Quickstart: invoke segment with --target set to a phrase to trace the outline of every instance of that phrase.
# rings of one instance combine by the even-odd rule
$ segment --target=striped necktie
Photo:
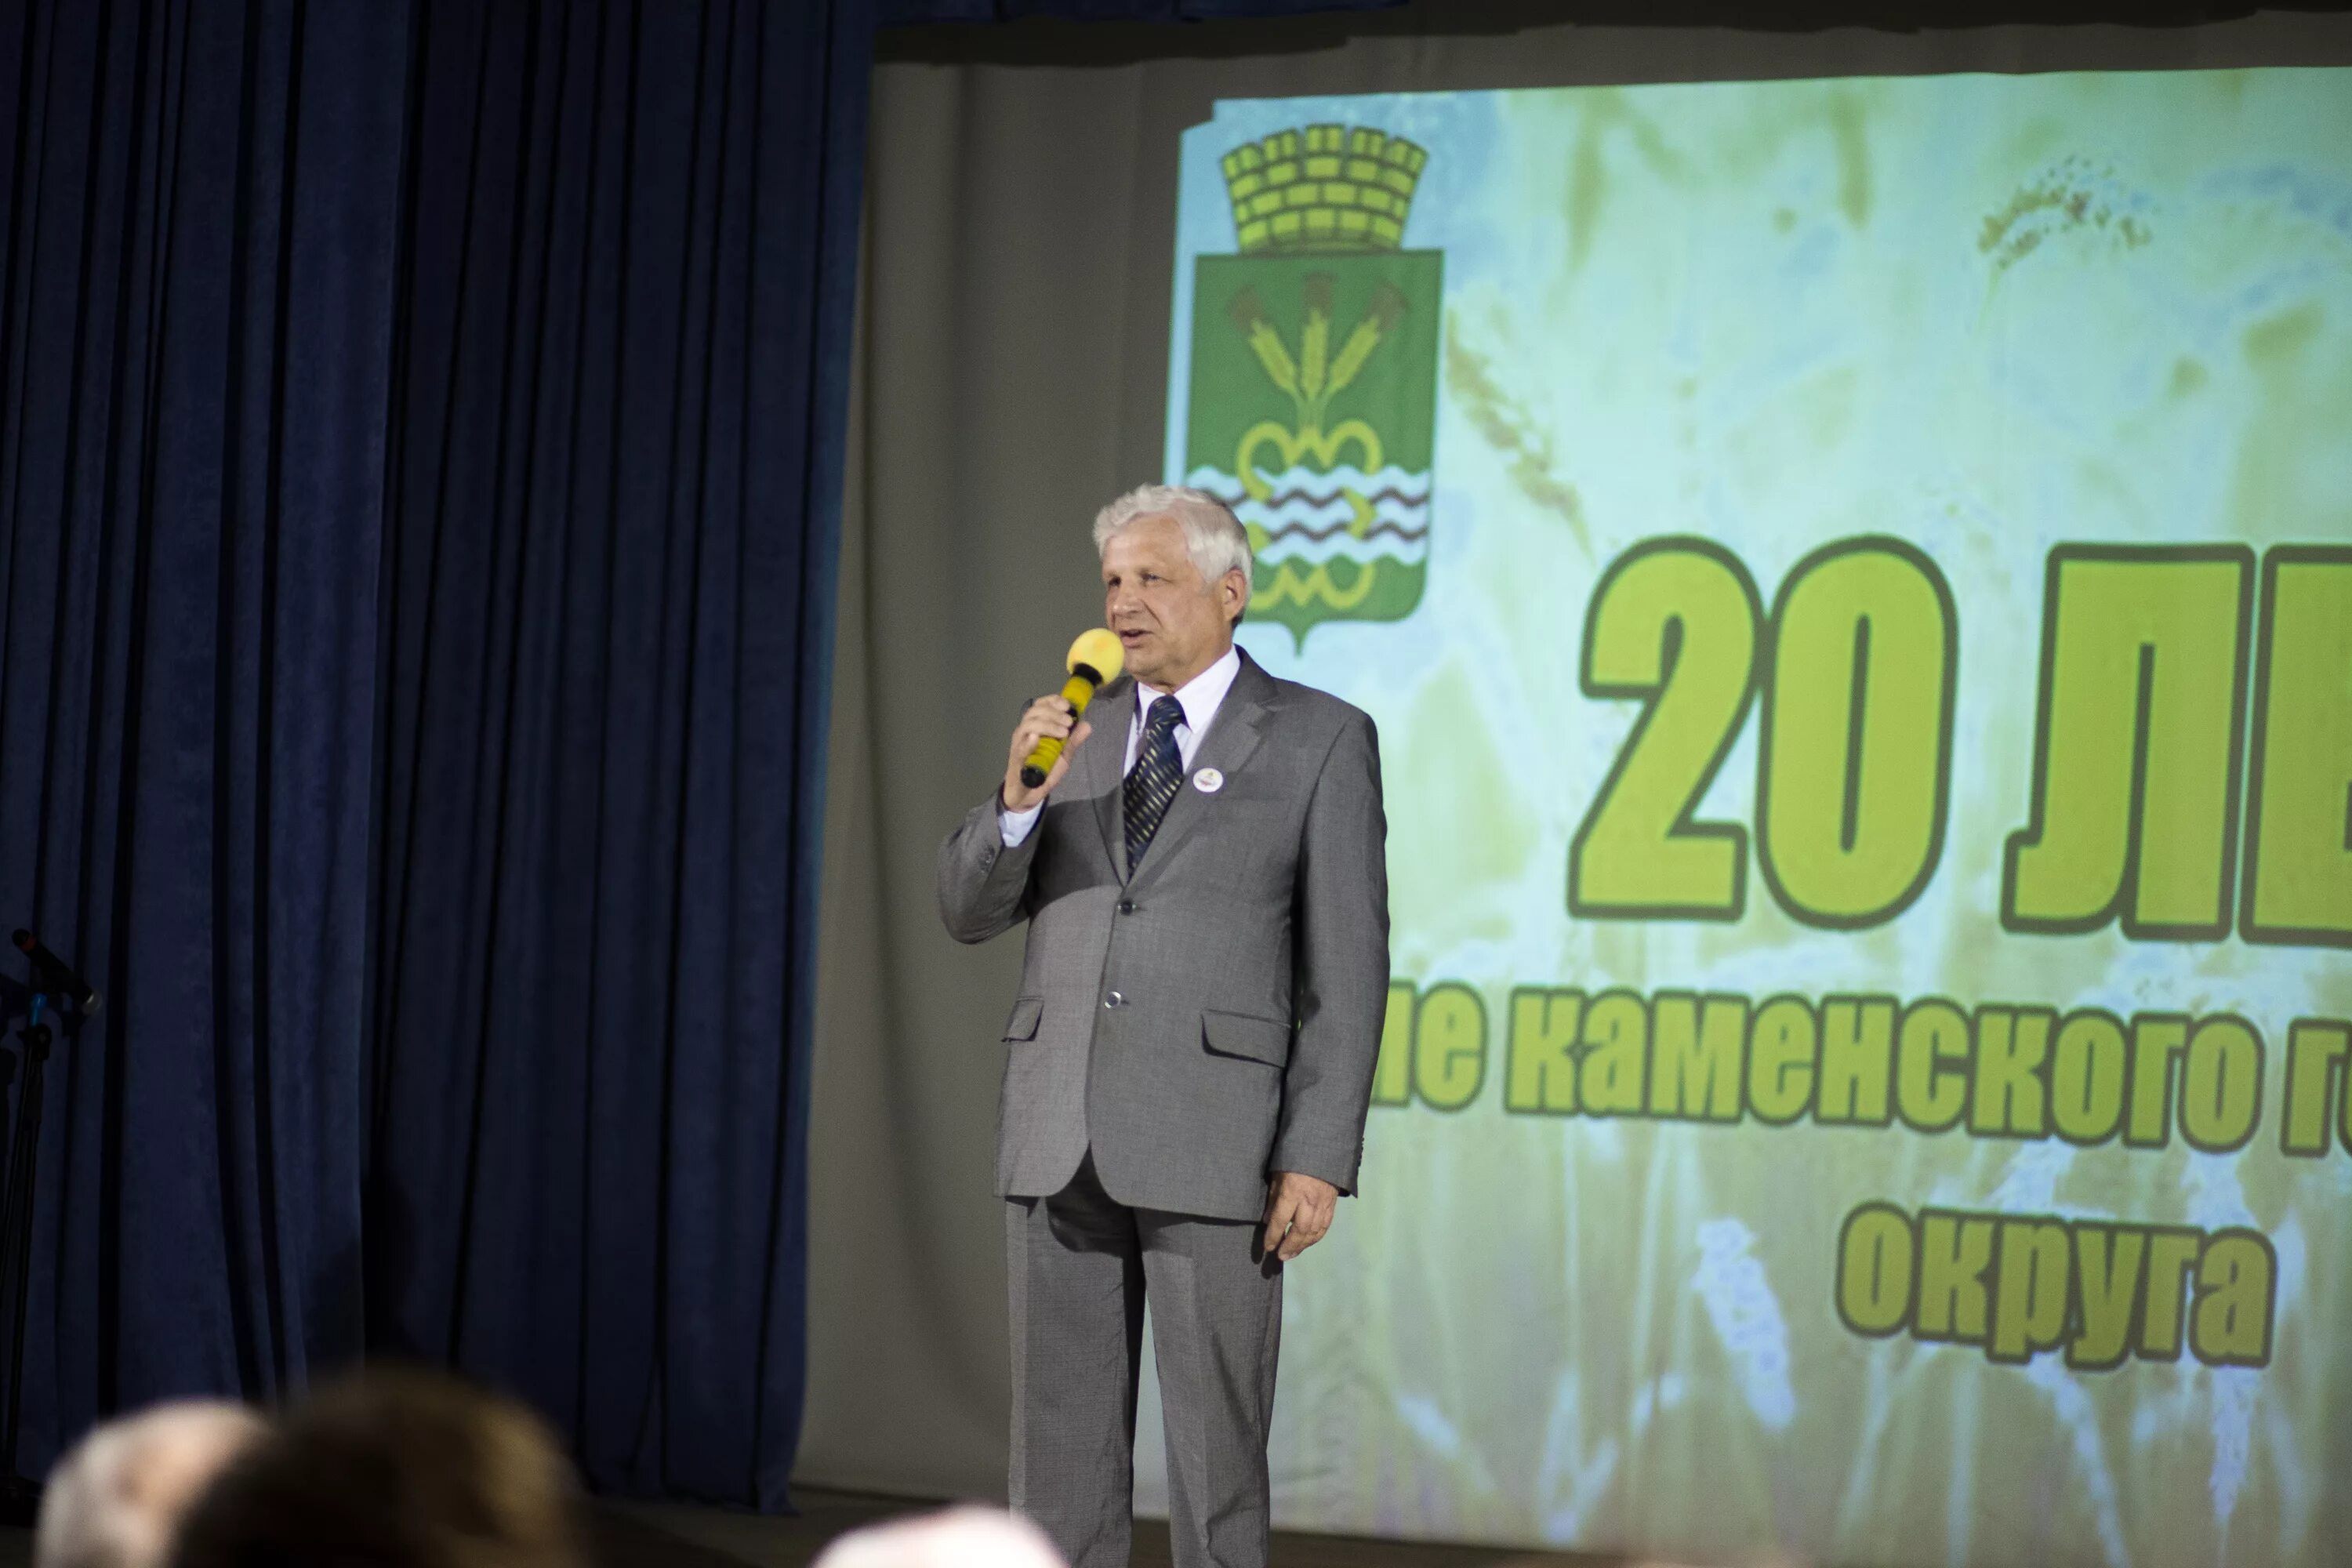
[[[1173,731],[1184,717],[1181,706],[1171,695],[1156,700],[1150,708],[1135,762],[1123,785],[1125,835],[1129,877],[1134,875],[1169,807],[1182,786],[1182,762]]]

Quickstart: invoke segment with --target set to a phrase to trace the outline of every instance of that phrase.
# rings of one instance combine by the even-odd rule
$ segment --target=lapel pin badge
[[[1216,768],[1202,768],[1193,774],[1192,783],[1197,789],[1205,794],[1214,794],[1221,789],[1224,782],[1223,774]]]

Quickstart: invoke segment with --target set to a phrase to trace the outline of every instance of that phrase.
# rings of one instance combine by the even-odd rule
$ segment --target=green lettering
[[[2227,934],[2239,783],[2252,553],[2235,544],[2187,547],[2058,546],[2048,561],[2031,825],[2010,837],[2004,866],[2002,923],[2012,931],[2054,934],[2098,930],[2120,915],[2127,937],[2214,941]]]
[[[1521,988],[1512,993],[1505,1109],[1514,1112],[1571,1114],[1577,1111],[1575,1048],[1580,1038],[1584,998],[1580,991]]]
[[[1868,1203],[1854,1208],[1841,1229],[1838,1251],[1838,1310],[1848,1330],[1865,1336],[1881,1337],[1897,1331],[1910,1314],[1915,1247],[1910,1222],[1901,1210],[1885,1203]]]
[[[2173,1227],[2156,1227],[2149,1230],[2147,1287],[2144,1299],[2144,1315],[2137,1353],[2146,1360],[2177,1360],[2181,1348],[2182,1304],[2185,1283],[2201,1248],[2199,1232]]]
[[[1916,1131],[1929,1133],[1945,1131],[1958,1123],[1967,1108],[1968,1088],[1964,1072],[1951,1064],[1966,1060],[1972,1049],[1969,1019],[1953,1003],[1933,998],[1915,1003],[1905,1014],[1898,1039],[1896,1097],[1902,1121]]]
[[[1748,1016],[1745,998],[1715,994],[1702,1001],[1684,993],[1660,993],[1652,1005],[1654,1046],[1649,1110],[1652,1116],[1696,1119],[1728,1123],[1739,1120],[1741,1061]]]
[[[2128,1115],[2125,1141],[2130,1147],[2160,1148],[2168,1142],[2172,1111],[2172,1087],[2176,1059],[2187,1039],[2188,1019],[2169,1015],[2140,1015],[2133,1020]]]
[[[2062,1221],[2032,1218],[2003,1218],[1999,1224],[2000,1242],[1997,1300],[1988,1356],[1996,1361],[2022,1363],[2038,1352],[2057,1348],[2063,1341],[2071,1301],[2071,1263],[2067,1232]]]
[[[1895,1013],[1895,1002],[1885,997],[1835,997],[1825,1000],[1822,1009],[1822,1045],[1817,1120],[1823,1123],[1856,1123],[1884,1127],[1889,1123]]]
[[[2199,1360],[2211,1365],[2263,1366],[2270,1360],[2271,1327],[2274,1305],[2275,1254],[2267,1238],[2251,1230],[2234,1228],[2218,1233],[2209,1242],[2199,1263],[2199,1281],[2191,1332],[2191,1347]]]
[[[1580,1071],[1581,1102],[1587,1114],[1597,1116],[1638,1115],[1643,1108],[1648,1042],[1648,1014],[1640,996],[1618,990],[1595,998],[1586,1011],[1583,1039],[1588,1048]]]
[[[1932,561],[1907,542],[1881,537],[1840,541],[1809,554],[1785,578],[1771,619],[1770,670],[1764,681],[1758,789],[1759,858],[1767,883],[1790,915],[1809,924],[1850,931],[1891,919],[1916,898],[1931,874],[1944,838],[1958,629],[1948,588]]]
[[[1475,991],[1459,982],[1444,982],[1430,987],[1420,1006],[1414,1050],[1415,1086],[1424,1102],[1440,1110],[1457,1110],[1472,1103],[1483,1081],[1485,1060],[1485,1021],[1483,1002]]]
[[[1973,1136],[2047,1137],[2046,1101],[2043,1082],[2052,1016],[2048,1009],[1986,1006],[1977,1014],[1975,1071],[1970,1099],[1969,1131]]]
[[[1990,1300],[1985,1276],[1993,1258],[1996,1226],[1990,1217],[1929,1210],[1921,1213],[1919,1229],[1918,1298],[1915,1317],[1915,1333],[1918,1338],[1980,1343],[1986,1339]]]
[[[2121,1363],[2127,1352],[2138,1302],[2147,1237],[2140,1229],[2080,1222],[2074,1226],[2077,1279],[2082,1316],[2081,1331],[2068,1350],[2067,1363],[2077,1370],[2108,1370]]]
[[[2184,1139],[2201,1152],[2228,1152],[2242,1147],[2251,1139],[2259,1111],[2263,1068],[2263,1046],[2250,1025],[2233,1016],[2222,1016],[2201,1021],[2190,1037],[2183,1065],[2179,1115]]]
[[[1766,1002],[1756,1013],[1750,1046],[1748,1103],[1759,1120],[1773,1124],[1787,1124],[1802,1115],[1811,1100],[1818,1030],[1811,1007],[1801,998],[1781,995]]]
[[[2252,942],[2352,946],[2352,837],[2347,833],[2347,797],[2352,797],[2352,547],[2273,546],[2263,562],[2261,688],[2255,709],[2242,934]]]
[[[1738,920],[1744,904],[1748,829],[1735,823],[1696,822],[1692,816],[1738,731],[1754,691],[1759,599],[1754,585],[1738,558],[1710,540],[1674,537],[1639,543],[1612,563],[1596,587],[1586,622],[1580,682],[1589,697],[1643,700],[1645,708],[1570,844],[1568,904],[1579,918]]]
[[[2328,1110],[2338,1088],[2342,1067],[2352,1042],[2352,1028],[2338,1021],[2305,1018],[2294,1021],[2288,1035],[2288,1065],[2281,1134],[2283,1152],[2292,1155],[2324,1156],[2329,1150]]]
[[[2114,1137],[2123,1120],[2128,1051],[2122,1023],[2110,1014],[2095,1010],[2070,1014],[2057,1034],[2051,1068],[2051,1118],[2060,1136],[2071,1143],[2088,1146]]]

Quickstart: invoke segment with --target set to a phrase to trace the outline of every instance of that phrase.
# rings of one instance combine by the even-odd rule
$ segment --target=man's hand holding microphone
[[[1076,708],[1066,698],[1058,694],[1038,698],[1024,712],[1012,737],[1007,768],[1001,795],[1003,807],[1009,812],[1021,813],[1037,805],[1061,783],[1069,767],[1071,755],[1092,731],[1092,726],[1078,717]],[[1023,775],[1040,743],[1049,738],[1060,742],[1058,751],[1041,783],[1034,787],[1023,783]]]
[[[1117,678],[1124,665],[1124,651],[1116,635],[1097,628],[1081,635],[1072,645],[1066,661],[1071,677],[1060,693],[1037,699],[1024,712],[1012,737],[1001,799],[1004,810],[1020,814],[1040,804],[1066,777],[1071,754],[1093,731],[1082,716],[1098,687]]]

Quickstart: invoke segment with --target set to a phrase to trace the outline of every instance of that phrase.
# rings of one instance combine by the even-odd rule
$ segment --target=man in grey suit
[[[1282,1267],[1322,1237],[1357,1176],[1388,982],[1385,834],[1376,733],[1368,715],[1322,692],[1270,677],[1233,644],[1252,583],[1249,539],[1230,510],[1203,491],[1153,485],[1115,500],[1095,521],[1109,626],[1124,647],[1128,676],[1105,687],[1081,722],[1058,696],[1031,703],[1013,732],[1003,784],[947,837],[939,860],[941,914],[952,936],[974,943],[1029,921],[1023,982],[1010,1014],[996,1177],[1007,1211],[1014,1397],[1010,1496],[1077,1568],[1122,1568],[1129,1557],[1134,1425],[1143,1307],[1148,1291],[1165,1412],[1175,1562],[1184,1568],[1263,1568],[1270,1523],[1266,1457],[1280,1322]],[[1068,741],[1040,788],[1022,784],[1022,763],[1045,735]]]

